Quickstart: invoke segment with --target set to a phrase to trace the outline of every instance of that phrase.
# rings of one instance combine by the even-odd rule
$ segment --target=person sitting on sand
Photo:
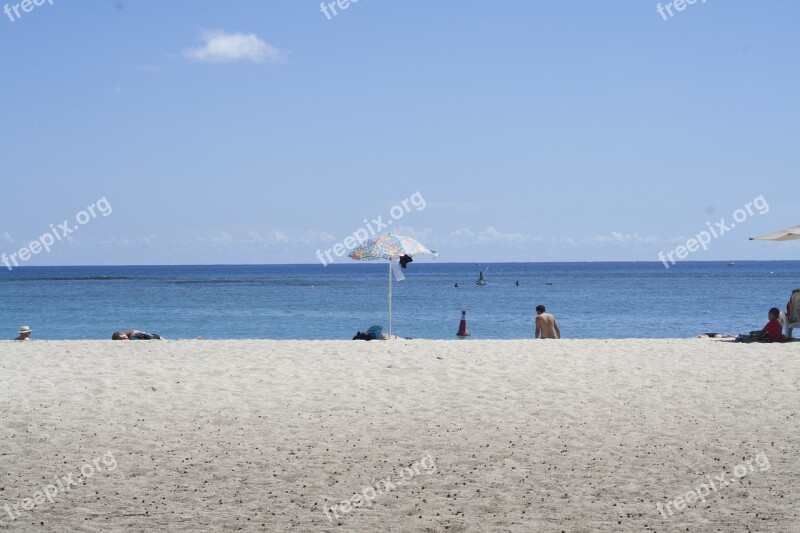
[[[125,332],[121,332],[117,331],[112,334],[112,340],[162,340],[161,336],[157,334],[150,334],[133,329]]]
[[[535,336],[536,339],[556,339],[561,338],[560,329],[554,316],[546,312],[545,306],[541,305],[537,305],[536,308],[537,315],[536,319]]]
[[[32,340],[30,337],[32,330],[27,326],[22,326],[19,331],[19,337],[18,337],[13,340],[18,341],[28,341]]]
[[[769,310],[768,315],[769,322],[764,327],[762,330],[763,333],[767,333],[773,342],[784,342],[783,329],[779,320],[780,312],[778,308],[773,307]]]

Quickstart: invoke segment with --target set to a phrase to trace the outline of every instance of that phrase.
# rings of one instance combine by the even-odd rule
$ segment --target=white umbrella
[[[750,240],[783,241],[788,241],[800,239],[800,226],[795,226],[789,228],[769,233],[755,237],[751,237]],[[791,337],[792,329],[800,327],[800,322],[791,323],[792,317],[785,316],[786,337]],[[795,293],[793,292],[789,302],[794,302]],[[793,318],[796,317],[792,311]]]
[[[750,240],[782,241],[787,241],[800,239],[800,226],[796,226],[785,229],[750,238]]]

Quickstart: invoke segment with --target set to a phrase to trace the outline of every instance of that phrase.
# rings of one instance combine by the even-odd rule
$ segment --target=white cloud
[[[310,230],[307,230],[304,235],[304,236],[299,239],[299,242],[305,245],[311,245],[326,244],[335,242],[336,238],[331,234],[327,232],[323,231],[318,232]]]
[[[419,241],[422,245],[428,246],[427,241],[431,241],[432,229],[416,229],[409,226],[398,226],[393,228],[392,232],[398,235],[407,236]]]
[[[474,237],[474,232],[467,228],[462,228],[455,230],[450,233],[450,237],[456,240],[465,239],[470,239]]]
[[[539,239],[535,239],[528,235],[520,233],[504,233],[498,230],[493,227],[489,226],[478,235],[477,242],[483,244],[523,244],[532,240],[541,240]]]
[[[260,232],[256,230],[252,230],[248,232],[248,236],[251,242],[260,243],[264,243],[265,239],[261,236]]]
[[[210,238],[210,241],[215,244],[229,244],[233,242],[231,235],[226,232],[222,232],[217,236],[212,235]]]
[[[520,246],[527,244],[543,242],[544,238],[521,233],[506,233],[499,230],[492,226],[488,226],[483,230],[476,232],[468,228],[459,228],[450,232],[447,243],[453,246],[460,247],[466,246],[483,245]]]
[[[236,241],[237,244],[253,242],[260,244],[285,244],[289,242],[289,238],[286,233],[280,230],[275,230],[268,232],[266,236],[262,236],[260,232],[256,230],[252,230],[247,233],[251,241]]]
[[[266,62],[274,63],[283,60],[284,56],[282,52],[264,41],[252,33],[248,34],[240,33],[227,33],[219,30],[204,31],[201,36],[203,44],[197,47],[185,49],[183,53],[185,57],[197,61],[215,63],[226,63],[247,60],[257,62]]]
[[[642,237],[638,233],[626,234],[614,231],[612,231],[610,235],[598,235],[585,239],[586,242],[600,244],[642,244],[653,245],[659,243],[655,236]]]
[[[450,232],[447,243],[455,247],[474,246],[478,245],[487,246],[491,245],[522,248],[533,244],[550,245],[561,245],[574,246],[579,241],[572,237],[543,237],[524,233],[504,232],[489,225],[486,229],[476,232],[468,228],[459,228]]]
[[[105,246],[118,246],[122,247],[127,246],[152,246],[158,238],[158,237],[152,234],[142,238],[112,238],[101,243]]]
[[[285,232],[278,230],[274,230],[269,233],[267,238],[267,242],[272,243],[284,244],[289,242],[289,238]]]

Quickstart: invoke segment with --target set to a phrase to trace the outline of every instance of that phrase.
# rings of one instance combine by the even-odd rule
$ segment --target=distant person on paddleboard
[[[537,305],[536,308],[537,318],[536,316],[535,337],[537,339],[557,339],[561,338],[560,329],[554,316],[546,312],[545,305]]]

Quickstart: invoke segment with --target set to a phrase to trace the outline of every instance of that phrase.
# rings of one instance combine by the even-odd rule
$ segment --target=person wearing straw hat
[[[32,330],[27,326],[22,326],[19,331],[19,337],[16,338],[15,341],[26,341],[33,340],[30,337]]]

